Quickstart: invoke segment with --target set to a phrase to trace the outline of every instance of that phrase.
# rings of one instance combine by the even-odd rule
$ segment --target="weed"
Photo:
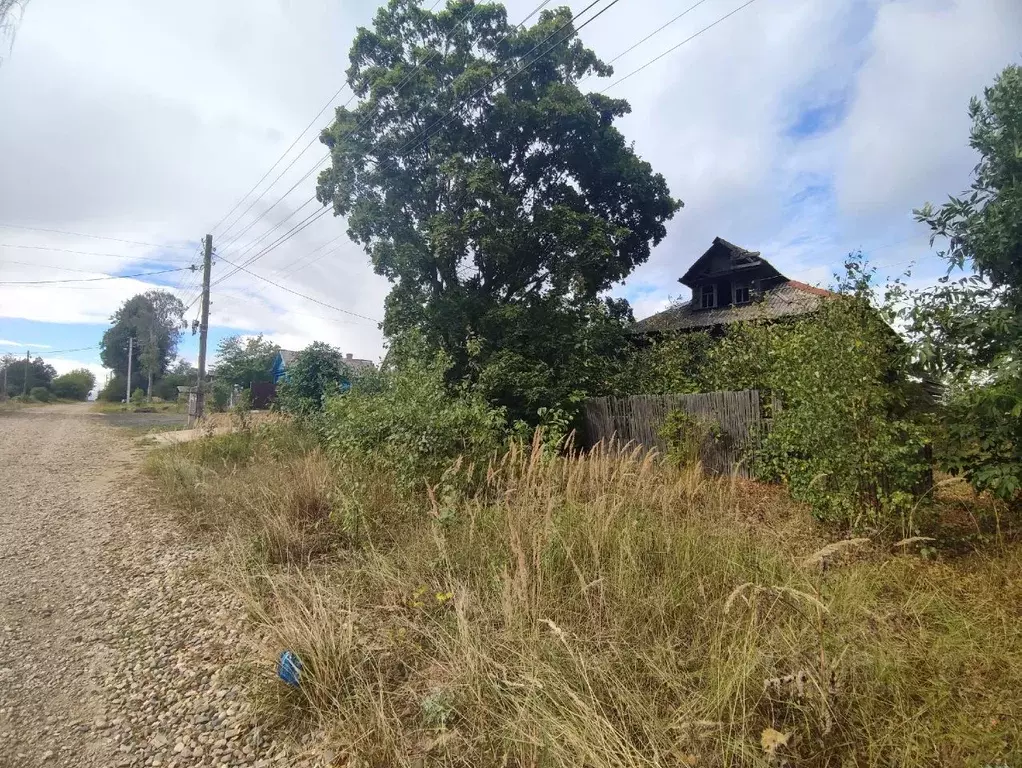
[[[1005,537],[981,555],[926,561],[911,551],[920,540],[889,547],[852,540],[833,543],[806,510],[758,484],[703,477],[696,466],[680,469],[642,452],[605,445],[590,453],[556,456],[542,446],[515,444],[482,472],[466,464],[451,468],[426,503],[369,463],[335,463],[284,426],[255,431],[238,455],[224,441],[155,453],[150,466],[157,483],[195,523],[216,530],[258,636],[262,671],[287,647],[304,661],[300,688],[260,682],[260,702],[291,728],[317,728],[345,763],[354,765],[571,766],[618,768],[700,765],[906,766],[1016,764],[1022,748],[1015,735],[1022,708],[1021,549]],[[460,485],[460,472],[485,480]]]

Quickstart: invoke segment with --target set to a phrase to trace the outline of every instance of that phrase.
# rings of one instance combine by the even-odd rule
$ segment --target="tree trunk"
[[[153,374],[151,369],[148,374],[147,399],[150,404],[152,401],[152,392],[151,392],[153,380]]]

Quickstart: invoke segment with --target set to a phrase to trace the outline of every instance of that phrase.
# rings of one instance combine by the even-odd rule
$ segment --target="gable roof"
[[[825,297],[833,295],[830,291],[810,286],[799,281],[787,280],[761,293],[760,297],[748,304],[723,306],[710,309],[697,309],[692,301],[681,302],[661,312],[637,322],[630,329],[635,333],[663,332],[705,328],[747,321],[779,319],[783,317],[804,315],[816,311]]]
[[[770,278],[783,280],[787,279],[761,256],[760,252],[745,249],[719,237],[715,237],[709,248],[699,257],[678,281],[692,289],[703,280],[755,268],[764,268],[771,273]]]
[[[278,354],[282,363],[285,367],[294,361],[300,352],[291,350],[279,349]]]
[[[354,370],[360,370],[369,367],[374,367],[374,363],[370,360],[366,359],[355,358],[349,353],[344,356],[343,362]],[[277,352],[283,368],[285,368],[293,362],[301,352],[298,351],[281,349]]]

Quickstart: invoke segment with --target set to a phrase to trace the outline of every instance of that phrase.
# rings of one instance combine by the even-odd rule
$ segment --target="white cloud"
[[[0,346],[6,347],[25,348],[41,348],[46,349],[50,348],[50,345],[27,342],[15,341],[4,339],[0,339]]]
[[[628,98],[634,109],[621,128],[687,205],[669,226],[669,237],[617,294],[637,289],[636,314],[642,317],[682,291],[675,280],[717,235],[760,251],[791,277],[824,284],[849,249],[882,246],[877,260],[894,264],[926,253],[925,240],[899,242],[920,232],[909,216],[912,207],[963,187],[973,159],[967,146],[966,101],[1019,53],[1022,7],[1016,0],[838,0],[828,3],[764,2],[753,4],[609,93]],[[195,260],[194,246],[278,157],[341,83],[355,26],[369,23],[377,0],[325,4],[315,0],[185,0],[170,4],[141,4],[127,0],[50,0],[29,5],[13,53],[0,68],[0,150],[4,159],[0,196],[1,221],[154,243],[191,244],[187,251],[0,228],[0,242],[111,254],[97,256],[0,247],[0,280],[87,277],[57,268],[103,273],[151,270],[163,262]],[[330,309],[324,303],[379,320],[388,283],[372,273],[366,254],[344,237],[313,259],[307,254],[345,232],[344,222],[329,215],[253,264],[251,269],[317,301],[295,296],[243,272],[214,287],[211,321],[215,329],[260,332],[291,348],[322,339],[360,357],[380,357],[384,340],[373,322]],[[154,283],[124,280],[64,287],[19,288],[0,285],[0,318],[103,324],[122,301]],[[235,243],[229,241],[302,176],[323,153],[315,144],[237,226],[216,231],[221,256],[235,262],[259,251],[244,247],[300,206],[314,192],[311,178]],[[639,11],[620,4],[582,31],[582,38],[607,60],[677,13],[677,0],[645,0]],[[713,0],[616,63],[618,77],[695,32],[735,6]],[[807,108],[832,109],[831,128],[810,139],[792,130]],[[165,275],[186,303],[197,294],[198,274]],[[516,21],[533,9],[536,0],[508,0],[508,16]],[[312,209],[311,205],[263,242],[269,242]],[[216,280],[231,268],[222,260],[213,268]]]

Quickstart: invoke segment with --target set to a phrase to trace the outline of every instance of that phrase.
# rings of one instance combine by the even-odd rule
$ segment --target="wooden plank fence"
[[[696,419],[719,427],[720,438],[704,440],[700,451],[702,464],[707,471],[718,474],[736,473],[740,477],[754,477],[754,451],[770,420],[763,418],[761,411],[761,397],[758,389],[691,394],[643,395],[620,398],[606,397],[589,399],[583,404],[587,445],[615,440],[620,444],[632,442],[664,453],[667,447],[659,432],[670,412],[677,409],[684,410]]]

